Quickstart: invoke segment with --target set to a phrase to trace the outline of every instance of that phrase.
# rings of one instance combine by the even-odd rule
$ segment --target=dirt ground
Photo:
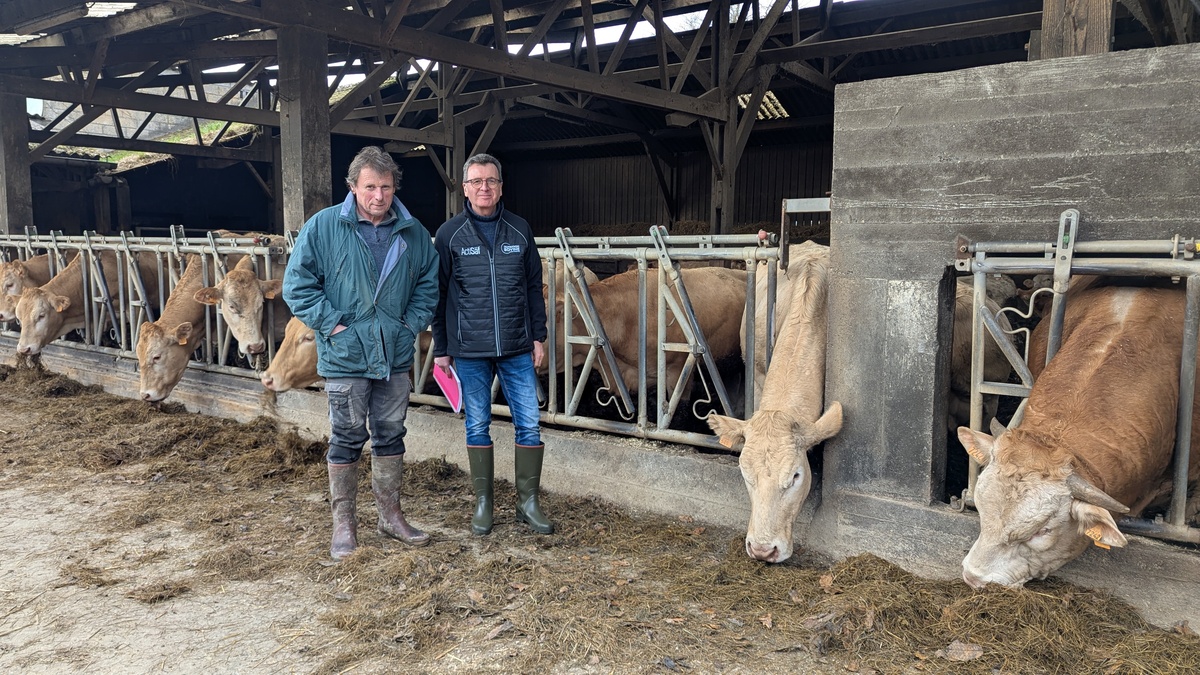
[[[970,591],[964,584],[920,579],[869,555],[832,563],[804,555],[780,565],[758,564],[741,551],[741,533],[690,521],[633,514],[599,501],[547,494],[543,505],[559,526],[555,535],[537,537],[512,521],[512,485],[498,483],[496,530],[486,538],[469,535],[470,491],[466,475],[442,461],[409,465],[403,501],[411,519],[432,532],[434,544],[416,550],[377,535],[367,476],[360,487],[360,550],[340,564],[328,560],[329,516],[321,444],[307,442],[265,418],[246,425],[188,413],[179,406],[147,406],[35,370],[0,368],[0,671],[27,673],[393,673],[526,672],[547,673],[917,673],[1200,672],[1200,642],[1186,625],[1167,632],[1144,623],[1131,608],[1105,595],[1050,580],[1019,590]]]

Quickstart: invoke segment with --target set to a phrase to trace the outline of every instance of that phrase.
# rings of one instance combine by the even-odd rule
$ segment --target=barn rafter
[[[0,46],[0,91],[7,95],[65,102],[69,109],[38,128],[13,111],[0,124],[34,143],[26,154],[7,152],[18,165],[36,161],[62,145],[145,151],[274,164],[275,182],[286,181],[292,151],[311,164],[329,153],[314,147],[323,132],[376,139],[395,152],[412,151],[430,158],[448,188],[448,206],[460,200],[458,166],[468,153],[496,148],[529,149],[636,145],[654,162],[668,206],[672,148],[686,142],[705,150],[712,164],[710,220],[715,231],[731,221],[733,181],[744,150],[756,134],[828,124],[836,83],[1027,58],[1027,53],[1044,57],[1195,40],[1199,0],[914,0],[865,0],[802,6],[798,0],[755,2],[680,0],[188,0],[123,2],[126,10],[104,18],[88,17],[89,3],[60,0],[0,0],[0,32],[26,33],[15,45]],[[192,118],[193,139],[176,143],[146,137],[147,121],[127,130],[118,119],[119,110]],[[299,192],[323,202],[329,189],[303,182],[328,173],[327,169],[304,169]],[[255,126],[260,132],[237,144],[223,144],[232,122]],[[769,124],[759,118],[763,101],[790,114]],[[116,132],[99,136],[88,125],[107,116]],[[215,138],[201,133],[202,119],[225,123]],[[311,205],[282,216],[287,227],[296,227]]]

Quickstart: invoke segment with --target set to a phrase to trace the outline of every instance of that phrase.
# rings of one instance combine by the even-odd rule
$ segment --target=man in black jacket
[[[478,535],[489,534],[493,525],[493,444],[490,434],[492,381],[498,376],[512,415],[515,437],[516,517],[540,534],[551,534],[555,527],[540,510],[538,498],[544,446],[540,439],[536,368],[542,362],[547,334],[541,263],[528,222],[503,209],[501,165],[497,159],[484,153],[469,157],[464,167],[465,209],[439,227],[434,241],[440,257],[438,306],[432,319],[436,367],[449,371],[452,363],[461,381],[468,456],[476,500],[471,530]]]

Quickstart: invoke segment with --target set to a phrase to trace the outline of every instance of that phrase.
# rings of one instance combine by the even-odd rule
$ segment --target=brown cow
[[[765,379],[760,409],[747,421],[713,414],[708,417],[709,425],[729,448],[743,444],[739,463],[750,496],[751,514],[744,546],[748,556],[774,563],[792,556],[792,529],[796,518],[811,489],[812,477],[807,451],[842,430],[842,405],[833,401],[822,414],[825,372],[826,334],[826,303],[829,257],[829,248],[807,241],[790,254],[794,275],[790,288],[789,312],[782,320],[774,357]]]
[[[1043,578],[1079,555],[1093,541],[1105,548],[1127,544],[1110,512],[1137,514],[1163,500],[1170,493],[1185,299],[1182,289],[1099,287],[1071,295],[1067,306],[1060,350],[1035,381],[1021,425],[993,436],[961,427],[957,434],[969,453],[983,466],[973,495],[980,518],[980,534],[963,562],[963,579],[974,588],[990,583],[1018,586],[1033,578]],[[1189,481],[1200,479],[1200,417],[1193,413]],[[1031,353],[1045,353],[1046,321],[1033,332]]]
[[[716,267],[706,267],[680,270],[701,330],[715,359],[736,355],[740,347],[740,325],[738,320],[745,303],[745,271]],[[622,379],[631,391],[635,391],[638,383],[637,350],[639,337],[637,308],[638,286],[637,270],[632,270],[587,285],[598,315],[614,353]],[[657,382],[656,364],[658,356],[657,327],[657,296],[651,274],[648,278],[646,323],[647,339],[647,387]],[[686,357],[682,352],[670,351],[666,356],[668,382],[673,386],[680,376]],[[679,343],[685,341],[678,319],[668,312],[667,341]],[[574,334],[584,334],[585,326],[576,314],[574,322]],[[574,353],[574,366],[582,363],[584,350],[576,349]],[[559,345],[564,339],[560,319]]]
[[[185,270],[169,296],[159,319],[152,323],[146,322],[141,325],[136,348],[140,379],[139,389],[142,400],[153,402],[165,399],[182,378],[192,354],[206,336],[205,305],[195,300],[194,295],[203,285],[202,279],[204,259],[200,254],[188,254],[185,259]]]
[[[973,283],[968,277],[957,280],[952,335],[950,393],[948,405],[948,425],[952,434],[959,425],[967,425],[970,421],[970,389],[972,338]],[[984,338],[984,380],[992,382],[1007,382],[1013,371],[1012,366],[996,342],[989,333]],[[997,318],[997,322],[1005,332],[1011,331],[1011,325],[1005,316],[999,313],[1000,307],[991,295],[985,297],[985,305]],[[995,417],[999,404],[999,397],[995,395],[984,395],[984,421]]]
[[[284,337],[271,362],[259,379],[266,389],[276,392],[283,392],[292,389],[307,387],[321,380],[317,370],[317,352],[314,331],[293,315],[286,325]],[[428,330],[418,333],[418,353],[424,353],[429,349],[432,342],[432,333]]]
[[[277,392],[281,392],[296,388],[303,388],[318,382],[321,378],[317,372],[317,355],[314,331],[294,316],[287,323],[283,339],[267,369],[262,374],[260,380],[266,389]]]
[[[17,317],[21,327],[17,345],[17,353],[27,356],[39,354],[43,347],[55,339],[85,326],[83,277],[82,272],[83,256],[77,256],[56,276],[40,287],[24,289],[17,305]],[[97,253],[105,281],[115,302],[119,286],[120,263],[116,251],[102,250]],[[157,263],[153,256],[138,256],[138,267],[145,283],[148,303],[155,307],[158,302]]]
[[[261,280],[254,270],[254,258],[244,255],[217,285],[196,290],[195,300],[208,305],[219,305],[221,313],[238,343],[239,352],[251,355],[263,354],[266,350],[266,339],[264,335],[264,319],[266,302],[272,300],[275,333],[276,337],[284,330],[291,313],[281,298],[282,278],[285,267],[284,263],[272,261],[272,280]]]
[[[51,277],[49,254],[40,254],[23,261],[15,260],[5,263],[0,263],[0,321],[11,321],[16,319],[16,303],[25,288],[36,288],[45,284]],[[75,250],[65,251],[68,262],[78,254]]]

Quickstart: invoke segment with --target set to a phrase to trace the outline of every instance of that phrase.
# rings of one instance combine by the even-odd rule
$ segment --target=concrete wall
[[[1061,211],[1073,207],[1081,211],[1080,240],[1196,236],[1200,194],[1200,44],[1013,64],[842,85],[836,91],[831,232],[830,338],[827,399],[841,401],[847,415],[843,432],[825,446],[825,499],[812,526],[812,544],[836,555],[866,549],[918,567],[954,567],[976,534],[973,516],[956,514],[942,504],[945,434],[939,390],[945,383],[947,274],[958,233],[974,240],[1053,240]],[[1128,549],[1106,553],[1104,560],[1132,563],[1138,552]]]

